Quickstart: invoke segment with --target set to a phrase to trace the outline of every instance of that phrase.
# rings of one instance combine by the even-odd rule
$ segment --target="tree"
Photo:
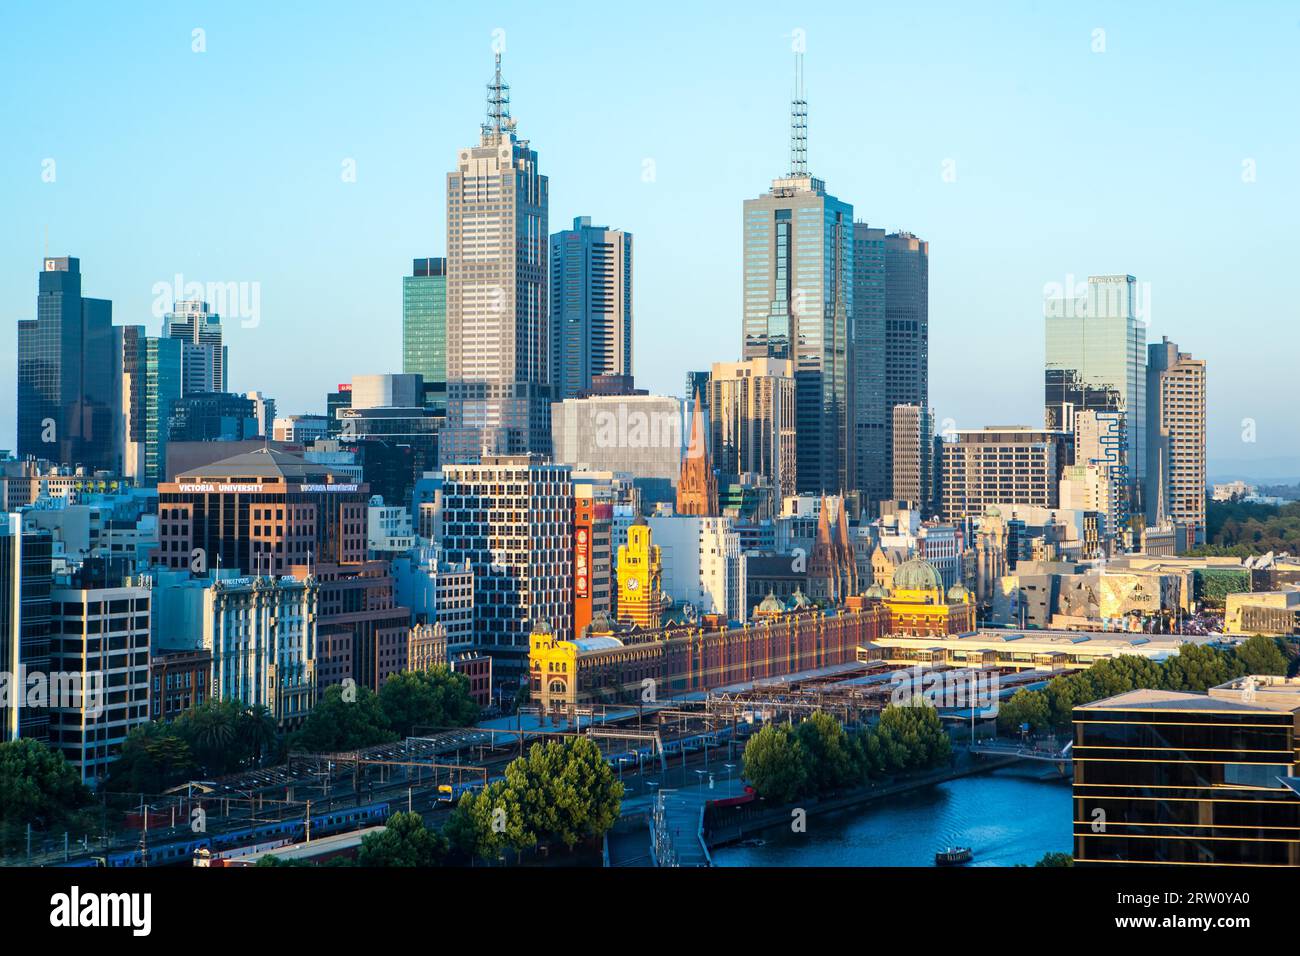
[[[79,825],[78,815],[91,801],[90,791],[81,781],[77,772],[65,759],[63,754],[38,741],[27,739],[0,743],[0,845],[15,846],[29,823],[36,830],[50,832],[62,827]]]
[[[193,777],[198,768],[188,743],[177,732],[173,724],[151,722],[132,728],[124,741],[120,754],[110,767],[105,788],[111,792],[158,793]]]
[[[382,832],[369,834],[363,839],[358,856],[358,865],[368,867],[428,867],[440,865],[448,853],[448,842],[442,835],[427,828],[422,817],[415,813],[398,812],[388,819],[386,828]]]
[[[1037,732],[1047,729],[1051,724],[1051,712],[1047,695],[1041,691],[1021,689],[1015,692],[1010,699],[1000,705],[998,709],[997,720],[998,729],[1002,732],[1018,732],[1024,724],[1028,724],[1031,731]]]
[[[507,788],[514,793],[523,810],[525,826],[534,833],[538,842],[560,842],[571,850],[579,841],[605,833],[618,818],[624,788],[595,743],[588,738],[569,738],[564,741],[533,744],[525,758],[517,759],[507,766],[505,776]]]
[[[379,700],[388,727],[404,738],[419,726],[443,728],[469,726],[478,719],[479,707],[471,698],[469,680],[464,674],[454,673],[443,664],[424,671],[406,671],[390,676],[380,690]]]
[[[238,737],[242,705],[234,700],[209,699],[197,707],[182,714],[175,722],[175,729],[178,735],[187,742],[194,756],[210,776],[219,776],[241,767],[248,756]]]
[[[238,714],[236,720],[236,736],[242,750],[249,754],[254,766],[261,766],[264,756],[272,754],[278,749],[280,742],[280,733],[278,723],[271,711],[264,705],[245,706]]]
[[[807,767],[801,743],[789,727],[767,725],[747,741],[742,757],[742,773],[761,797],[781,803],[787,802],[802,794],[807,783]]]
[[[345,699],[341,685],[332,685],[326,689],[300,729],[291,737],[293,749],[314,752],[330,752],[349,751],[395,740],[396,736],[388,728],[377,696],[367,688],[356,686],[354,699]]]
[[[890,705],[885,708],[872,732],[880,738],[887,771],[925,769],[950,762],[952,757],[951,740],[943,726],[934,706]]]
[[[858,781],[863,777],[860,751],[855,750],[842,725],[833,716],[817,710],[796,727],[795,735],[803,753],[807,785],[813,792],[822,793],[834,790]]]
[[[507,848],[519,853],[537,843],[537,836],[525,823],[523,809],[515,792],[503,781],[495,781],[481,791],[464,793],[449,817],[445,830],[452,847],[466,857],[478,856],[485,860],[493,860],[503,856]]]
[[[1072,855],[1068,853],[1058,852],[1047,852],[1033,865],[1036,867],[1072,867],[1074,863]]]
[[[1286,675],[1288,667],[1288,661],[1278,641],[1273,638],[1256,635],[1235,648],[1235,656],[1243,673],[1259,675]]]
[[[1205,692],[1209,688],[1225,682],[1238,675],[1235,668],[1230,664],[1228,655],[1212,647],[1187,643],[1181,646],[1178,654],[1168,659],[1163,666],[1163,685],[1160,689],[1180,691]]]

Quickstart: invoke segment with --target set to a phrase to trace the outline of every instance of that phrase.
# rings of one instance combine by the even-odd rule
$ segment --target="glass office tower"
[[[403,278],[402,289],[403,321],[402,325],[403,373],[419,374],[423,378],[426,406],[445,411],[447,383],[447,283],[445,258],[420,258],[413,261],[412,274]]]
[[[1087,451],[1085,443],[1075,442],[1081,456],[1104,466],[1119,495],[1113,524],[1120,535],[1132,529],[1131,516],[1140,512],[1142,483],[1146,473],[1146,327],[1138,316],[1141,306],[1136,278],[1128,275],[1090,276],[1084,295],[1049,299],[1045,304],[1046,357],[1045,370],[1045,425],[1050,430],[1075,431],[1078,412],[1093,411],[1100,431],[1099,448]]]
[[[775,180],[767,194],[744,202],[744,311],[743,358],[791,359],[795,364],[797,417],[796,480],[800,493],[839,493],[853,486],[850,464],[853,460],[851,344],[854,266],[853,206],[827,193],[823,181],[802,173]]]
[[[110,300],[83,298],[79,259],[72,257],[45,258],[39,278],[36,318],[18,322],[17,417],[17,450],[19,457],[32,456],[67,465],[83,465],[89,469],[118,469],[114,422],[120,406],[114,388],[116,355]]]

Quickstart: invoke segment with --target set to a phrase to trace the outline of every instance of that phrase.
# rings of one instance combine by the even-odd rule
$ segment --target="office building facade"
[[[796,450],[797,400],[793,361],[757,358],[737,363],[714,363],[709,380],[706,404],[709,410],[713,463],[720,473],[734,478],[746,474],[761,475],[767,479],[777,495],[782,498],[796,493],[797,462]]]
[[[1148,347],[1147,378],[1147,474],[1146,513],[1148,525],[1157,526],[1169,521],[1182,523],[1191,528],[1194,544],[1205,544],[1206,518],[1206,362],[1180,350],[1177,345],[1164,338]]]
[[[473,462],[485,454],[549,454],[551,382],[548,296],[548,179],[539,172],[537,152],[516,135],[516,124],[509,111],[509,88],[502,79],[498,54],[495,78],[489,87],[487,121],[483,124],[479,144],[459,150],[456,169],[447,175],[447,334],[448,434],[443,462]]]
[[[1059,505],[1059,483],[1065,466],[1072,458],[1072,441],[1067,433],[1035,429],[1025,425],[957,431],[953,441],[944,441],[942,464],[944,478],[942,490],[943,516],[949,521],[984,515],[988,509],[1007,504],[1026,505],[1054,508]]]
[[[424,390],[423,404],[445,412],[447,379],[447,262],[445,258],[422,258],[413,260],[412,274],[402,278],[402,373],[421,375]]]
[[[550,278],[551,364],[556,400],[578,396],[590,391],[594,376],[632,376],[632,235],[625,231],[592,225],[591,217],[582,216],[574,219],[573,227],[550,236]]]

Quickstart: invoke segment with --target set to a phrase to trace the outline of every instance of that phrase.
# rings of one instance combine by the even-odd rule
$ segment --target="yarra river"
[[[761,834],[766,844],[760,847],[724,846],[711,851],[715,866],[933,866],[934,853],[950,845],[970,846],[974,851],[973,866],[1031,865],[1048,852],[1070,852],[1072,847],[1071,794],[1069,780],[1042,766],[1004,768],[885,798],[847,810],[808,817],[806,834],[791,833],[788,828],[774,828]]]

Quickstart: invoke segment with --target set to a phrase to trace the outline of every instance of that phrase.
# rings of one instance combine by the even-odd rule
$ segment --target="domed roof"
[[[770,591],[756,609],[756,613],[765,614],[780,614],[786,612],[786,606],[780,599],[775,596],[774,592]]]
[[[791,598],[787,606],[789,610],[797,610],[807,608],[812,606],[811,600],[803,593],[801,588],[797,587]]]
[[[969,595],[968,590],[960,583],[955,583],[947,592],[948,599],[953,602],[960,601],[966,601]]]
[[[883,599],[886,595],[886,590],[878,583],[874,583],[865,590],[864,597],[872,599]]]
[[[905,562],[895,570],[893,578],[893,590],[936,590],[943,594],[943,585],[941,575],[932,565],[921,559],[912,559]]]

